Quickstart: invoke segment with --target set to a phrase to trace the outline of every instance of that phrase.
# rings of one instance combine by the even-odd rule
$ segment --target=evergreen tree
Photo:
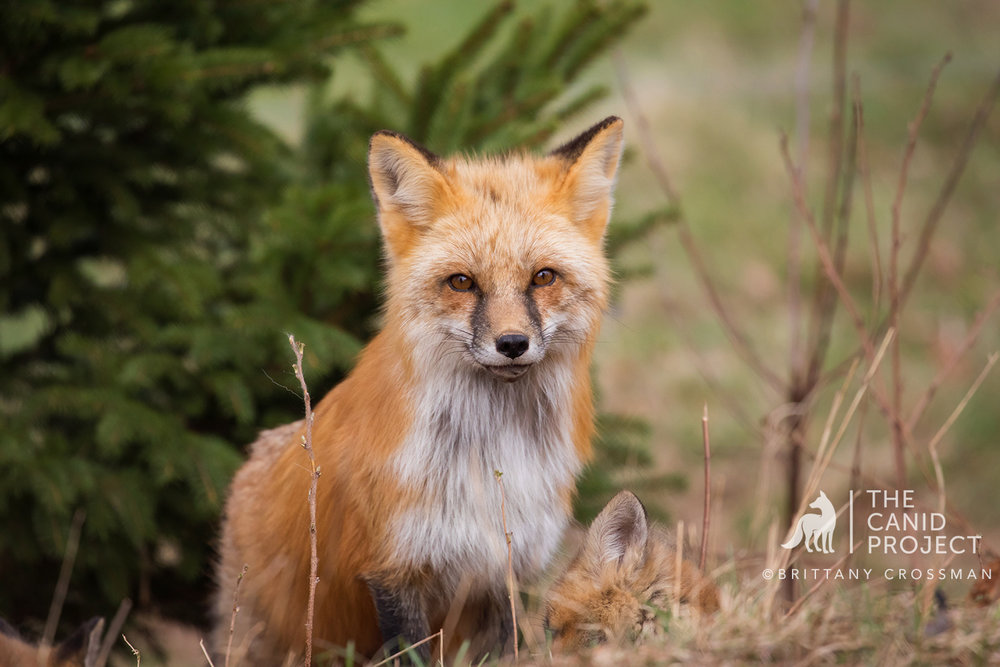
[[[80,507],[87,513],[70,596],[70,618],[110,612],[123,596],[156,602],[167,613],[196,619],[203,607],[217,515],[231,474],[257,429],[300,418],[301,402],[291,390],[286,331],[306,343],[310,390],[318,397],[341,379],[376,324],[380,270],[378,238],[364,167],[369,135],[377,129],[394,128],[440,152],[540,146],[567,119],[606,92],[598,87],[567,96],[567,86],[641,15],[643,7],[633,0],[599,4],[583,0],[559,12],[546,8],[517,20],[508,1],[498,4],[450,53],[423,67],[415,83],[405,82],[378,49],[378,40],[397,31],[393,25],[366,25],[355,19],[356,2],[160,2],[149,0],[54,2],[23,0],[0,8],[0,227],[0,526],[0,573],[20,573],[0,586],[0,616],[44,616],[72,517]],[[249,113],[246,95],[261,84],[314,85],[306,106],[306,133],[298,146],[288,146]],[[375,83],[371,100],[328,99],[329,63],[344,46],[358,49]],[[602,455],[610,465],[642,455],[641,431],[606,428]],[[612,249],[641,236],[663,214],[612,227]],[[603,467],[589,478],[594,493],[607,492],[614,482]]]
[[[216,3],[127,0],[121,2],[24,0],[0,5],[0,352],[0,570],[0,613],[16,618],[45,615],[73,512],[82,508],[87,514],[69,602],[95,604],[103,599],[112,606],[125,595],[170,600],[192,608],[183,587],[206,571],[212,540],[211,525],[240,452],[231,444],[250,437],[260,403],[274,393],[255,377],[281,360],[261,325],[281,322],[244,309],[260,297],[246,281],[249,241],[257,234],[264,205],[279,196],[290,179],[290,151],[246,110],[246,93],[259,85],[319,81],[328,75],[327,58],[342,47],[394,31],[393,26],[364,26],[352,19],[355,2]]]

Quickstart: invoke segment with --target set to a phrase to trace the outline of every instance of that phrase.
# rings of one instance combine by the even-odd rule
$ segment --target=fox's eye
[[[474,281],[469,276],[462,274],[454,274],[448,278],[448,283],[451,288],[459,292],[470,291],[474,286]]]
[[[556,275],[554,271],[550,269],[543,269],[534,274],[532,280],[532,286],[538,287],[551,285],[554,282]]]

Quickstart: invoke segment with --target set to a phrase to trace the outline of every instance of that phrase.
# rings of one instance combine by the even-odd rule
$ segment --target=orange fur
[[[386,252],[388,281],[384,328],[364,349],[354,371],[316,406],[312,447],[321,473],[317,495],[319,570],[314,627],[316,651],[353,642],[361,655],[374,656],[398,620],[404,634],[436,632],[443,624],[461,587],[467,594],[448,647],[470,638],[475,652],[504,646],[502,607],[506,555],[493,470],[504,471],[518,578],[531,578],[546,565],[570,513],[575,476],[590,457],[593,411],[588,367],[608,289],[609,270],[601,247],[621,145],[621,120],[609,119],[547,157],[512,154],[503,158],[437,158],[399,135],[383,132],[372,137],[368,166]],[[262,433],[232,484],[221,537],[215,649],[221,655],[227,643],[233,586],[244,564],[250,565],[241,587],[233,657],[256,664],[278,664],[303,653],[309,567],[308,476],[300,422]],[[455,289],[453,276],[468,278],[469,290]],[[554,280],[541,286],[533,282],[539,273]]]
[[[95,617],[82,625],[68,638],[56,646],[35,646],[24,641],[16,631],[0,618],[0,667],[83,667],[95,664],[104,625],[103,619]]]
[[[647,635],[659,632],[662,626],[656,617],[656,610],[668,609],[676,597],[701,613],[711,613],[719,609],[718,592],[713,582],[703,576],[695,565],[686,560],[682,560],[680,574],[676,570],[676,544],[672,536],[656,526],[649,526],[642,504],[631,492],[623,491],[612,499],[590,527],[580,552],[565,573],[549,592],[546,599],[546,625],[553,634],[553,650],[576,650],[600,643],[620,643],[638,640]]]

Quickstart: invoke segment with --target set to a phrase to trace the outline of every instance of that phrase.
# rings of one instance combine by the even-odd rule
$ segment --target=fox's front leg
[[[375,606],[380,631],[382,635],[384,658],[408,647],[425,638],[430,634],[425,605],[423,598],[419,591],[412,587],[390,587],[369,580],[368,584]],[[426,643],[414,649],[424,665],[430,660],[430,646]]]
[[[477,659],[488,655],[492,658],[511,653],[516,636],[512,621],[510,602],[505,591],[497,590],[467,602],[462,612],[460,624],[457,629],[460,636],[469,641],[468,655],[473,656]]]

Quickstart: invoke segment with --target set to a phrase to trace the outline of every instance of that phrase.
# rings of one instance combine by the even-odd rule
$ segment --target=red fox
[[[623,140],[621,119],[611,116],[543,158],[522,154],[480,158],[441,158],[399,134],[382,130],[371,137],[368,171],[384,245],[388,277],[383,329],[363,350],[353,372],[315,407],[313,448],[321,473],[317,498],[319,570],[314,626],[316,649],[353,643],[357,651],[370,657],[384,647],[416,642],[441,629],[457,598],[465,599],[445,646],[452,651],[469,639],[472,653],[502,652],[514,640],[505,583],[508,558],[495,471],[502,471],[515,575],[520,581],[533,577],[547,565],[569,519],[577,474],[591,455],[593,408],[588,368],[611,279],[602,247]],[[245,662],[272,665],[303,654],[309,571],[308,473],[300,422],[263,433],[233,481],[222,527],[215,646],[220,652],[229,638],[233,586],[245,563],[234,642]]]
[[[711,613],[719,609],[718,592],[713,582],[703,576],[695,565],[688,561],[682,561],[680,574],[676,570],[676,543],[671,535],[648,522],[644,507],[634,494],[623,490],[609,502],[589,528],[581,550],[562,577],[554,584],[546,596],[545,626],[552,634],[554,651],[577,650],[597,644],[635,641],[660,631],[663,627],[656,617],[656,610],[669,608],[672,599],[677,595],[700,613]]]
[[[93,667],[97,662],[104,622],[103,618],[95,617],[83,624],[68,638],[56,646],[35,646],[24,641],[16,630],[5,621],[0,618],[0,667]]]

